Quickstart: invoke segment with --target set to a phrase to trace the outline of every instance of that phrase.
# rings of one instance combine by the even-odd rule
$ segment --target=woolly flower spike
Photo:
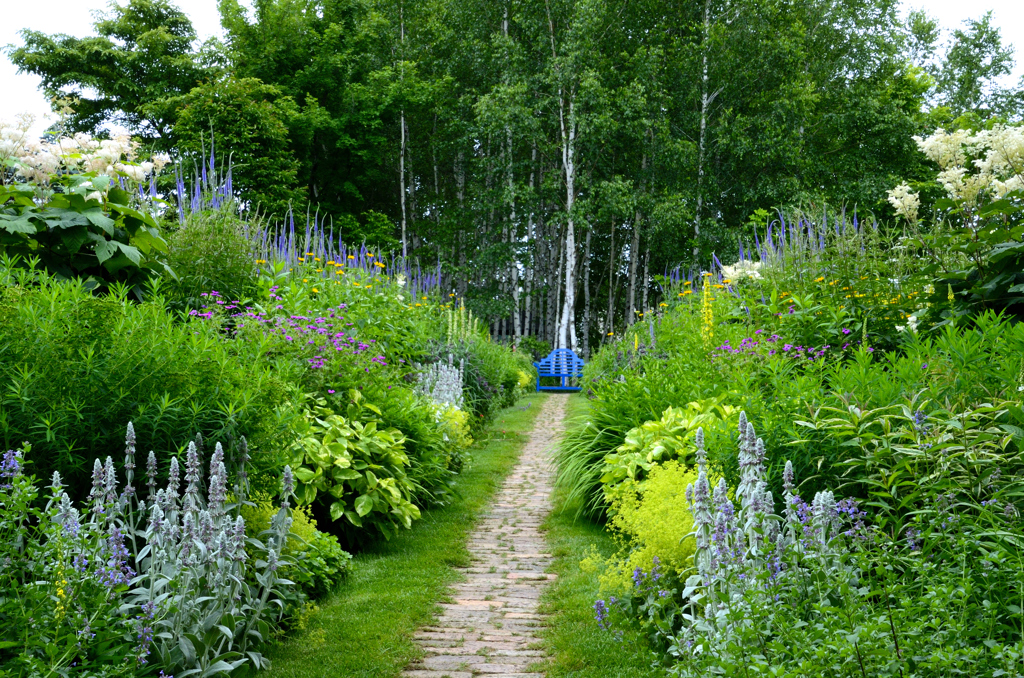
[[[215,446],[214,454],[211,456],[210,465],[210,472],[211,476],[217,472],[218,464],[223,464],[224,458],[224,454],[222,446],[219,441]],[[197,444],[197,450],[202,446]],[[199,439],[197,433],[197,440]]]
[[[289,464],[284,467],[282,478],[282,508],[288,508],[289,504],[288,500],[294,493],[294,480],[292,471]]]
[[[705,463],[707,457],[705,447],[705,441],[703,427],[699,427],[695,433],[696,458],[699,465]]]
[[[208,503],[214,519],[218,521],[224,514],[223,506],[227,499],[226,470],[224,463],[220,460],[215,468],[211,468],[211,474],[209,492],[209,499]]]
[[[89,500],[95,504],[102,503],[102,499],[105,476],[103,466],[99,459],[95,459],[92,474],[92,481],[91,490],[89,496]],[[95,506],[93,512],[96,512]]]
[[[794,482],[795,478],[791,460],[786,460],[783,476],[784,491],[788,494],[791,494],[795,488]]]
[[[105,501],[108,503],[113,503],[117,501],[117,483],[116,474],[112,458],[107,456],[104,466],[104,481]]]
[[[713,519],[711,511],[711,493],[705,465],[702,461],[699,465],[698,476],[693,491],[694,500],[692,512],[693,516],[694,534],[696,541],[696,561],[701,575],[709,573],[711,563],[709,550]]]
[[[176,501],[179,496],[178,489],[180,485],[180,476],[179,465],[177,457],[172,457],[170,463],[168,478],[167,496],[172,509],[176,507]]]
[[[233,546],[233,558],[237,561],[241,562],[246,559],[245,544],[245,523],[242,516],[238,516],[235,521],[232,534]]]
[[[54,495],[58,495],[63,487],[62,479],[58,471],[54,471],[51,482],[51,489]]]
[[[151,502],[156,493],[156,479],[158,472],[157,460],[154,452],[150,450],[147,460],[147,472],[146,470],[147,480],[148,496]]]
[[[199,508],[199,490],[201,479],[201,468],[197,448],[194,442],[190,442],[187,449],[185,466],[186,470],[185,476],[186,486],[184,498],[186,506],[190,508]]]
[[[127,426],[126,439],[125,462],[125,467],[126,471],[134,470],[135,466],[134,462],[136,446],[136,436],[133,424],[130,421]]]

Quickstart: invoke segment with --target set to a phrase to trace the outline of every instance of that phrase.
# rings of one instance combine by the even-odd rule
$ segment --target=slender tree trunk
[[[401,146],[399,167],[400,175],[400,192],[401,214],[401,234],[402,254],[404,260],[407,255],[407,217],[406,196],[405,173],[406,142],[404,110],[401,110],[400,123]]]
[[[629,292],[628,314],[626,320],[626,327],[632,325],[636,318],[636,282],[637,266],[639,258],[641,232],[641,216],[638,208],[634,214],[632,239],[630,247]]]
[[[614,332],[614,310],[615,288],[615,261],[617,252],[615,246],[615,234],[616,230],[614,218],[611,223],[612,225],[611,232],[608,279],[608,308],[604,330],[603,342],[608,340],[609,333]]]
[[[527,249],[528,254],[526,264],[525,318],[524,322],[525,334],[533,335],[533,316],[534,302],[533,298],[535,285],[534,281],[536,273],[537,257],[534,234],[534,212],[531,206],[528,214]],[[534,188],[534,168],[536,161],[536,144],[534,143],[531,154],[531,166],[529,186],[532,205],[536,203],[532,200]]]
[[[567,120],[560,97],[560,118],[562,137],[563,166],[566,184],[566,224],[565,247],[565,293],[557,340],[557,348],[566,348],[569,344],[570,334],[574,334],[575,316],[575,286],[576,248],[574,222],[575,183],[576,177],[575,154],[577,123],[576,125],[575,102],[573,98],[569,98]],[[574,332],[569,332],[571,326]]]
[[[650,249],[650,239],[648,238],[646,242],[644,261],[643,278],[641,282],[643,286],[643,293],[642,297],[643,303],[643,311],[646,315],[648,311],[649,271]]]
[[[465,180],[464,157],[463,151],[459,151],[456,157],[455,164],[456,193],[459,206],[459,221],[460,227],[458,231],[459,249],[459,269],[458,290],[459,300],[465,299],[468,281],[467,260],[467,234],[468,230],[463,222],[465,218],[465,207],[464,203],[465,191]]]
[[[584,310],[584,317],[582,327],[582,351],[584,356],[589,359],[589,343],[591,314],[590,265],[592,229],[588,228],[586,233],[585,242],[585,251],[583,264]]]
[[[709,61],[708,56],[711,25],[711,0],[705,0],[703,19],[703,33],[704,43],[702,51],[701,96],[701,109],[698,140],[697,184],[697,195],[694,230],[695,239],[694,254],[695,259],[699,254],[699,237],[701,233],[704,207],[704,181],[707,150],[707,128],[710,109],[714,101],[721,92],[721,88],[712,93],[709,84]]]

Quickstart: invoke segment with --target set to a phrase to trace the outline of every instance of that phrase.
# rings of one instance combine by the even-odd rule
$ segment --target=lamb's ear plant
[[[0,467],[0,584],[0,635],[0,660],[19,669],[15,675],[94,675],[99,673],[139,675],[161,671],[181,677],[223,675],[246,665],[259,669],[270,666],[259,650],[281,618],[292,583],[277,573],[287,558],[282,549],[289,535],[294,482],[290,468],[284,468],[279,510],[260,539],[247,538],[240,508],[247,498],[245,439],[237,450],[234,501],[230,503],[224,448],[218,442],[209,460],[208,487],[202,484],[201,438],[189,443],[185,457],[183,486],[178,458],[171,458],[166,487],[157,489],[158,463],[151,451],[146,462],[146,499],[135,486],[136,444],[134,428],[129,423],[124,464],[125,484],[120,487],[112,458],[95,462],[87,506],[80,512],[72,503],[56,473],[45,509],[34,508],[37,492],[33,480],[22,473],[27,450],[7,452]]]

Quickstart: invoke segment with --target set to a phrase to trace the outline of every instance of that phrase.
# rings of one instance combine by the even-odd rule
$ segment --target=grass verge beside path
[[[563,491],[556,490],[554,511],[545,523],[546,536],[555,560],[551,570],[559,576],[542,597],[542,612],[551,615],[543,635],[543,643],[551,658],[546,670],[548,678],[652,678],[665,676],[665,672],[651,667],[653,657],[643,636],[627,629],[619,641],[612,632],[600,629],[595,621],[593,603],[599,596],[599,585],[595,574],[582,572],[578,564],[591,553],[593,546],[606,558],[616,551],[615,542],[603,526],[592,522],[584,517],[575,518],[578,507],[566,505]],[[574,418],[586,415],[587,401],[581,396],[574,396],[570,401],[567,424],[571,426]]]
[[[270,649],[268,655],[273,663],[267,678],[390,678],[398,675],[421,651],[411,638],[415,630],[435,617],[437,603],[445,597],[447,587],[460,576],[454,567],[470,565],[466,544],[470,530],[514,464],[546,396],[533,393],[500,414],[488,431],[472,448],[471,461],[457,479],[458,497],[448,506],[426,511],[413,528],[354,557],[352,576],[310,617],[305,629]]]

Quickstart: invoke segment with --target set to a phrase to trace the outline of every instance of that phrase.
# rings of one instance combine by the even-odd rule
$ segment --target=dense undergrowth
[[[581,566],[595,571],[603,589],[592,610],[601,629],[625,625],[646,634],[654,648],[649,661],[672,674],[880,676],[1024,675],[1024,588],[1021,513],[1024,497],[1024,331],[1015,294],[1021,223],[1021,197],[984,174],[998,163],[997,131],[975,137],[938,135],[919,144],[934,151],[949,198],[937,206],[944,219],[925,230],[905,186],[892,194],[908,225],[887,232],[877,224],[850,220],[775,222],[755,248],[756,257],[676,281],[665,303],[618,342],[604,347],[586,368],[583,381],[591,408],[568,433],[558,453],[560,485],[579,515],[604,522],[619,545],[618,553],[588,555]],[[965,174],[982,191],[961,191]],[[983,157],[970,169],[961,168],[972,154]]]
[[[4,169],[0,281],[0,436],[5,452],[0,474],[0,675],[148,675],[211,676],[270,665],[263,651],[271,641],[306,623],[313,603],[335,591],[352,569],[352,556],[410,531],[427,509],[466,504],[456,491],[456,478],[473,461],[469,448],[501,410],[515,403],[532,379],[530,360],[491,340],[485,328],[424,279],[411,280],[363,246],[329,259],[320,252],[268,252],[229,200],[170,225],[160,200],[138,188],[160,171],[154,162],[138,163],[129,139],[112,144],[76,137],[47,145],[57,167],[35,167],[20,176]],[[117,156],[116,167],[98,159]]]

